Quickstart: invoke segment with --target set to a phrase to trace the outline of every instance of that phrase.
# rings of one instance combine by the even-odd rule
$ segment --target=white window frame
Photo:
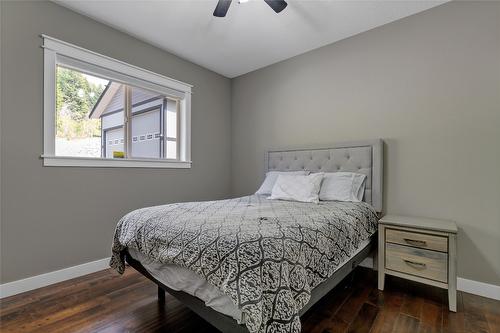
[[[157,74],[141,68],[51,37],[46,35],[42,35],[44,52],[44,150],[42,156],[45,166],[92,167],[128,167],[151,168],[191,168],[191,157],[191,94],[193,86],[189,84]],[[177,152],[178,156],[177,160],[165,159],[153,159],[131,158],[122,159],[83,157],[61,156],[55,156],[56,112],[56,71],[57,65],[76,69],[92,75],[103,76],[124,83],[155,91],[179,100],[179,129],[178,136],[179,148]]]

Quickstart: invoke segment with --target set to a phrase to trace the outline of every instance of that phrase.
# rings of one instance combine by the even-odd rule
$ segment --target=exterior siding
[[[111,100],[108,106],[104,112],[103,115],[114,112],[118,110],[123,109],[124,103],[124,91],[122,85],[115,94]],[[132,104],[134,105],[159,96],[159,94],[142,89],[133,87],[132,92]]]

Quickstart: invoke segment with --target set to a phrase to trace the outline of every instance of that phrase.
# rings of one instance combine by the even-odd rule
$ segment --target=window
[[[163,167],[186,168],[191,167],[190,152],[190,106],[192,86],[46,36],[43,36],[44,40],[44,151],[43,156],[45,166],[143,167]]]

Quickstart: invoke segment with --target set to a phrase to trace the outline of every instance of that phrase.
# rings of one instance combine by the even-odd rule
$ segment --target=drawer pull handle
[[[425,263],[417,262],[405,259],[402,260],[407,264],[412,266],[416,266],[420,268],[425,268],[426,266],[426,264]]]
[[[404,238],[404,241],[409,244],[417,246],[425,246],[427,245],[426,241],[410,239],[408,238]]]

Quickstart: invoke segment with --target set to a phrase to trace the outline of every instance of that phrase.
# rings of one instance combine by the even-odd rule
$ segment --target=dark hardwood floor
[[[157,301],[157,290],[155,285],[129,267],[122,277],[110,270],[106,270],[30,292],[3,299],[0,310],[0,332],[197,332],[216,332],[216,330],[172,297],[167,295],[165,309]],[[446,291],[405,281],[394,277],[387,277],[385,292],[379,292],[376,287],[376,274],[371,270],[358,267],[354,272],[302,317],[303,332],[320,333],[351,332],[465,332],[469,333],[480,332],[500,333],[500,302],[462,292],[458,292],[458,313],[448,312]]]

